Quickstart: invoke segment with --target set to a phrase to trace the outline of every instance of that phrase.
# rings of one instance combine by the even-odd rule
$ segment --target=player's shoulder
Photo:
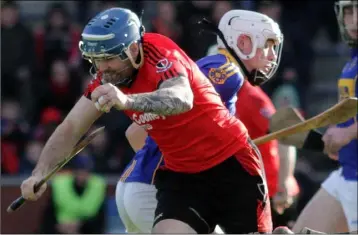
[[[218,84],[222,84],[226,82],[230,78],[231,81],[239,81],[241,84],[244,80],[244,77],[241,72],[239,68],[235,63],[231,62],[229,58],[227,58],[224,54],[219,53],[214,55],[210,55],[200,59],[196,62],[201,71],[214,83]]]
[[[145,54],[150,54],[156,56],[163,56],[167,57],[171,54],[176,50],[178,49],[178,45],[169,38],[163,35],[155,33],[145,33],[143,37],[143,46]]]
[[[273,103],[270,98],[261,88],[257,86],[252,86],[247,80],[241,88],[238,97],[239,100],[246,100],[246,101],[251,103],[251,107],[258,108],[266,108],[271,110],[275,110],[274,104]]]
[[[179,62],[186,67],[190,68],[188,59],[186,55],[180,48],[176,43],[169,38],[163,35],[154,33],[146,33],[143,37],[143,48],[146,68],[154,69],[158,74],[165,71],[174,66],[171,66]]]
[[[348,78],[350,77],[353,78],[357,75],[357,62],[358,58],[356,54],[355,56],[351,56],[353,57],[348,61],[346,63],[342,71],[342,73],[341,77]]]
[[[206,56],[196,61],[196,62],[200,69],[201,68],[217,68],[217,69],[225,67],[229,62],[226,56],[223,56],[225,55],[217,53],[219,54],[217,54]]]

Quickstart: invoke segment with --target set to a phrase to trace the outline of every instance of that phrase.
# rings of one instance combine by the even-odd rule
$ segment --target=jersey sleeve
[[[169,57],[160,60],[156,63],[155,68],[157,83],[158,83],[157,87],[158,87],[166,80],[177,77],[181,76],[184,77],[189,78],[187,68],[182,61],[177,58],[173,57]]]
[[[92,80],[90,82],[87,86],[83,95],[90,100],[91,100],[91,95],[94,90],[99,86],[102,85],[101,78],[100,74],[97,74],[95,78]]]
[[[219,94],[221,96],[222,100],[225,104],[230,103],[231,99],[235,99],[236,95],[243,83],[244,78],[239,68],[235,64],[214,58],[214,62],[206,63],[202,60],[197,62],[200,69],[211,82],[216,90]]]
[[[238,101],[236,104],[236,116],[244,123],[248,130],[250,136],[254,139],[267,134],[269,131],[270,120],[271,116],[276,112],[274,106],[262,99],[257,97],[244,94],[238,96]],[[239,92],[245,92],[245,88]]]
[[[258,102],[258,104],[254,106],[253,114],[254,118],[254,123],[257,130],[259,130],[260,134],[260,136],[266,135],[269,131],[270,127],[270,119],[275,112],[275,109],[271,107],[264,102]]]
[[[189,72],[190,68],[189,63],[186,61],[184,56],[179,52],[168,46],[158,46],[154,43],[144,43],[144,55],[147,66],[145,66],[147,75],[150,79],[154,79],[157,84],[157,87],[159,87],[163,81],[179,76],[188,77]]]

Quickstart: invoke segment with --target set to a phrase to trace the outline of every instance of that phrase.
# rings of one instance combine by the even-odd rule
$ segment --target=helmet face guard
[[[96,60],[106,60],[111,59],[115,57],[117,57],[123,61],[127,60],[128,58],[127,54],[125,53],[126,47],[124,43],[109,45],[106,43],[101,44],[101,41],[97,41],[93,40],[93,35],[89,35],[83,34],[82,35],[83,40],[79,42],[79,48],[82,53],[82,57],[92,63]],[[110,48],[107,49],[108,45]],[[109,35],[107,36],[111,36],[113,35]]]
[[[342,38],[349,46],[354,47],[358,47],[358,42],[357,44],[358,39],[357,38],[353,38],[349,35],[348,31],[351,30],[358,30],[358,1],[350,0],[342,0],[335,3],[335,7],[334,7],[339,27]],[[353,24],[351,25],[345,25],[344,19],[345,15],[345,10],[349,9],[353,10],[352,11],[353,17],[352,15],[353,20]]]
[[[276,57],[276,61],[270,61],[268,62],[272,65],[268,72],[263,71],[259,69],[256,69],[251,72],[247,79],[252,85],[256,86],[261,85],[270,80],[276,73],[280,63],[281,59],[283,42],[283,37],[282,35],[278,41],[279,42],[275,42],[276,46],[274,48]],[[268,38],[267,40],[274,40],[269,38]]]

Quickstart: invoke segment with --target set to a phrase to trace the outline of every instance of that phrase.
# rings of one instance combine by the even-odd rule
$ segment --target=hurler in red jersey
[[[156,141],[164,156],[165,168],[157,171],[154,183],[158,190],[157,195],[158,204],[155,214],[153,233],[211,233],[218,224],[227,233],[271,232],[272,228],[267,188],[259,153],[251,142],[246,129],[240,121],[229,113],[212,85],[195,64],[177,45],[168,38],[158,34],[145,33],[138,16],[129,10],[121,8],[112,8],[99,13],[85,26],[80,44],[82,55],[92,63],[97,72],[96,78],[90,85],[85,94],[86,98],[81,98],[67,118],[71,124],[60,126],[73,134],[66,141],[71,142],[60,146],[65,150],[81,137],[93,122],[103,113],[108,112],[113,108],[124,111],[132,120],[147,130],[149,135]],[[270,18],[258,13],[247,11],[233,11],[221,20],[227,27],[240,27],[242,19],[251,20],[253,24],[265,31],[264,40],[255,41],[255,50],[260,51],[256,59],[268,58],[262,64],[264,74],[271,76],[277,61],[275,50],[281,43],[281,32],[277,24]],[[45,167],[39,165],[37,172],[44,172]],[[56,139],[61,131],[56,131],[51,140]],[[218,82],[227,77],[217,76]],[[259,79],[256,75],[261,73],[254,73],[253,80]],[[32,183],[36,179],[32,178],[27,181]]]

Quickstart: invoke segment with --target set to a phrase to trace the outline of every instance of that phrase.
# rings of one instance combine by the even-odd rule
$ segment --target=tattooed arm
[[[153,92],[137,94],[128,95],[128,99],[125,106],[125,109],[153,113],[161,115],[174,115],[186,112],[192,109],[193,105],[193,94],[187,77],[179,76],[174,78],[163,81],[158,90]]]

